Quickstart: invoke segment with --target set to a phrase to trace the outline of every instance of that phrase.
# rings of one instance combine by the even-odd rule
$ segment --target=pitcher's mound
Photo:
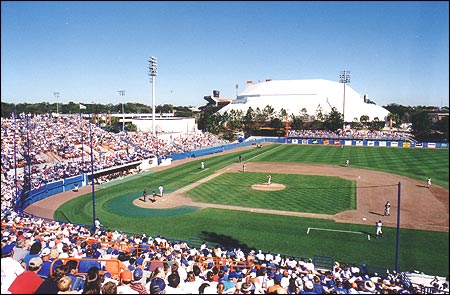
[[[252,189],[258,190],[269,191],[274,191],[281,190],[285,189],[285,185],[276,183],[271,183],[269,186],[266,182],[265,184],[256,184],[252,185]]]

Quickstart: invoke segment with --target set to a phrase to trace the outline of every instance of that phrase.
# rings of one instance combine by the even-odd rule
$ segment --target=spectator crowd
[[[298,258],[267,252],[228,247],[210,246],[204,241],[198,248],[183,241],[170,240],[163,237],[104,230],[94,233],[84,226],[22,215],[12,212],[6,214],[2,213],[2,227],[1,290],[2,294],[52,294],[60,293],[100,294],[410,294],[423,293],[424,286],[413,286],[404,275],[389,270],[381,274],[369,272],[365,265],[351,265],[335,262],[332,269],[319,269],[311,258]],[[448,293],[448,277],[444,280],[434,280],[429,284],[434,293]]]
[[[410,134],[406,132],[388,131],[383,131],[357,130],[353,130],[339,131],[335,132],[322,130],[289,130],[288,136],[291,137],[307,138],[316,139],[345,139],[349,140],[353,139],[360,140],[381,140],[404,141],[414,141]]]

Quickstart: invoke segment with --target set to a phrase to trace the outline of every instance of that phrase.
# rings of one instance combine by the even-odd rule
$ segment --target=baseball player
[[[387,201],[386,205],[385,203],[384,215],[386,216],[390,216],[390,208],[391,206],[389,201]]]
[[[377,238],[380,237],[382,238],[383,237],[382,228],[382,223],[380,219],[377,223],[376,221],[376,236]]]
[[[164,188],[163,188],[162,184],[161,184],[158,189],[159,189],[160,195],[160,197],[163,197],[163,192]]]
[[[147,199],[147,191],[148,190],[144,189],[143,194],[143,199],[145,203]]]

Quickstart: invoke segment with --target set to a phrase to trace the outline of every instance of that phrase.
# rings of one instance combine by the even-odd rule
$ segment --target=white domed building
[[[358,122],[362,115],[367,115],[370,121],[377,117],[381,121],[386,121],[389,111],[382,107],[374,104],[366,103],[361,95],[354,90],[347,84],[345,84],[345,108],[343,111],[344,101],[344,84],[332,81],[320,79],[309,79],[305,80],[268,80],[264,82],[257,83],[247,82],[247,87],[238,97],[219,111],[221,115],[234,109],[243,111],[244,116],[250,106],[255,111],[258,107],[261,111],[268,105],[274,108],[274,112],[279,112],[282,108],[286,110],[289,115],[293,114],[298,116],[303,108],[305,108],[309,116],[315,116],[318,108],[322,108],[322,114],[326,115],[335,107],[338,112],[343,113],[345,122],[353,122],[356,117]]]

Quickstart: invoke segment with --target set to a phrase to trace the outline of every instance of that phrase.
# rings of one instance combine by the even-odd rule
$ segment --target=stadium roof
[[[359,120],[362,115],[367,115],[371,121],[377,116],[379,120],[384,121],[388,115],[389,111],[378,105],[366,103],[361,95],[354,90],[347,84],[345,86],[345,112],[343,112],[344,88],[344,84],[332,81],[320,79],[309,79],[305,80],[269,80],[259,83],[254,83],[248,82],[247,87],[232,103],[224,107],[219,111],[221,114],[232,109],[237,110],[243,110],[244,116],[250,106],[254,110],[259,107],[261,111],[268,105],[274,108],[274,112],[279,112],[283,107],[289,114],[300,115],[301,109],[305,108],[310,116],[315,115],[318,108],[320,105],[323,114],[329,113],[334,106],[337,111],[344,114],[346,122],[351,122],[356,118]]]

